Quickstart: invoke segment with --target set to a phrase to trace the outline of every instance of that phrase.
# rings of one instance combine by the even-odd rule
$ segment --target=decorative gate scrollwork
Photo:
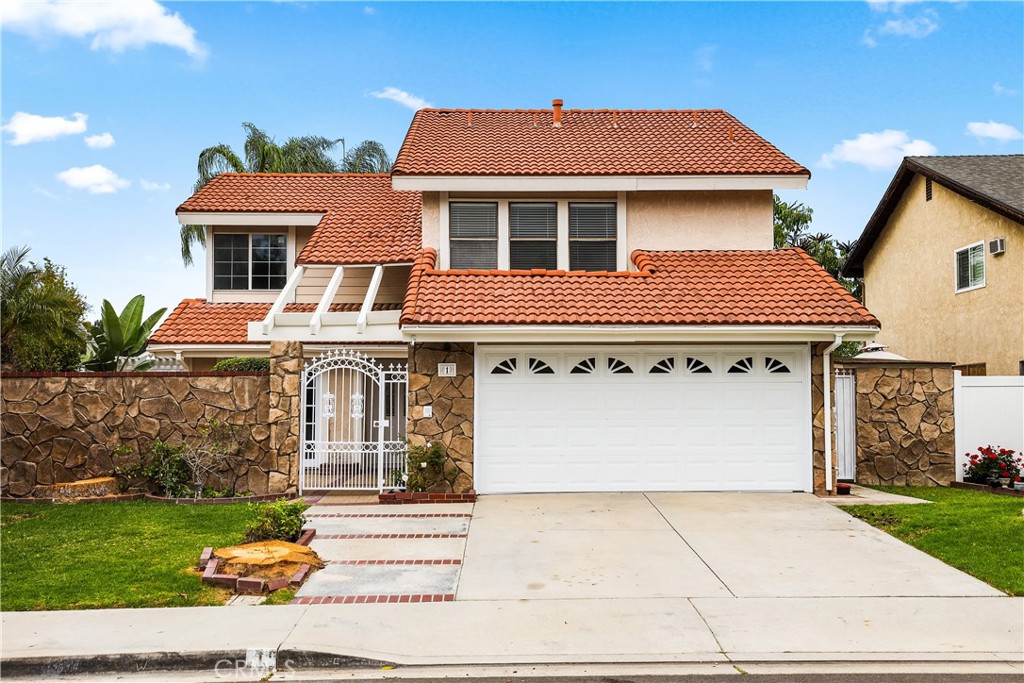
[[[309,361],[303,369],[301,383],[302,394],[300,470],[300,490],[383,490],[400,484],[406,472],[407,369],[404,364],[384,365],[365,355],[350,349],[328,351]]]

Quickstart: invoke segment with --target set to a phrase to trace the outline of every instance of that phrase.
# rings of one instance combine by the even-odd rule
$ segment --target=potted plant
[[[1024,467],[1024,459],[1016,456],[1016,452],[1011,449],[997,448],[990,446],[978,447],[976,453],[965,454],[969,461],[964,464],[964,481],[991,485],[994,488],[1010,486],[1011,482],[1016,482],[1020,480],[1022,467]]]

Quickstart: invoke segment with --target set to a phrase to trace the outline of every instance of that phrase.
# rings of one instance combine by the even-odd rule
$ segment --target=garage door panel
[[[477,384],[477,487],[482,492],[638,490],[805,490],[809,488],[809,389],[806,348],[727,351],[681,347],[649,351],[590,349],[569,352],[553,347],[497,352],[494,357],[518,356],[520,369],[513,375],[481,375]],[[542,358],[553,370],[553,374],[532,377],[525,369],[530,358]],[[593,357],[589,374],[570,374],[572,366]],[[609,363],[609,356],[632,367],[632,375],[613,374],[622,363]],[[743,374],[726,374],[729,366],[745,358]],[[769,373],[782,362],[790,373]],[[701,367],[711,371],[695,374],[690,370]],[[656,365],[664,372],[649,374]]]

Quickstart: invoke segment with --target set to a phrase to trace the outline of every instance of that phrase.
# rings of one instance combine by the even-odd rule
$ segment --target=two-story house
[[[833,477],[829,354],[842,340],[868,340],[878,332],[878,321],[800,249],[772,250],[772,191],[806,186],[810,173],[735,118],[720,110],[668,111],[565,110],[557,99],[548,110],[421,110],[415,114],[390,176],[223,175],[216,178],[178,208],[179,221],[208,225],[206,299],[183,301],[150,340],[153,353],[178,356],[189,369],[203,369],[216,358],[267,353],[271,341],[300,341],[311,360],[303,377],[302,488],[377,488],[389,485],[392,466],[376,456],[401,440],[444,445],[454,491],[495,492],[661,490],[832,490]],[[398,372],[367,380],[358,373],[397,362],[408,364],[408,382]]]
[[[865,278],[864,298],[885,325],[877,340],[901,356],[921,360],[953,361],[966,375],[1024,375],[1024,155],[967,156],[907,157],[902,163],[865,228],[846,265],[846,274]]]

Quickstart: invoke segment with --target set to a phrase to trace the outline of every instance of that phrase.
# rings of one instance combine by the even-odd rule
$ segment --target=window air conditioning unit
[[[999,255],[1004,253],[1006,249],[1005,242],[1005,238],[997,238],[989,241],[989,250],[992,255]]]

